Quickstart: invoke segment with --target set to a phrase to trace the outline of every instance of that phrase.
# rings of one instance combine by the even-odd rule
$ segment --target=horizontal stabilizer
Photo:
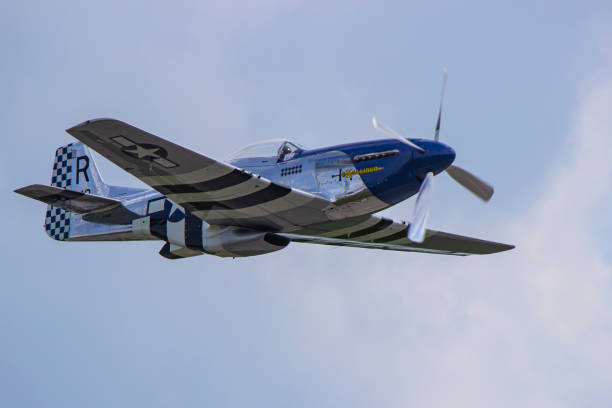
[[[25,187],[15,190],[15,192],[64,210],[82,214],[85,221],[106,224],[129,224],[133,219],[141,217],[124,207],[120,201],[112,199],[60,188],[36,184]]]

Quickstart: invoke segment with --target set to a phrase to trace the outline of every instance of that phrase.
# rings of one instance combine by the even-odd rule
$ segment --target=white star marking
[[[149,157],[155,159],[157,159],[161,157],[155,153],[160,149],[157,147],[151,149],[147,149],[139,145],[134,145],[136,146],[125,150],[130,152],[136,154],[138,159],[143,159],[141,158]]]

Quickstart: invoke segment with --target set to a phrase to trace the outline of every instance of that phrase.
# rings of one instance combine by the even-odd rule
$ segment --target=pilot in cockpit
[[[297,147],[288,142],[285,142],[280,149],[279,153],[279,157],[278,161],[284,161],[291,160],[299,150]]]
[[[284,144],[281,149],[279,156],[279,161],[285,161],[285,160],[290,158],[289,156],[292,151],[292,149],[286,144]]]

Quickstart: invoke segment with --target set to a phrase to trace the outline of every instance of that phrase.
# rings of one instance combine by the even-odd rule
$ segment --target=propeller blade
[[[457,182],[471,192],[481,199],[486,202],[490,200],[494,192],[494,188],[487,183],[466,170],[451,164],[445,171]]]
[[[426,227],[428,217],[430,208],[430,204],[433,188],[433,181],[434,173],[428,172],[420,188],[415,205],[415,207],[413,219],[409,227],[407,236],[410,241],[417,243],[422,243],[425,237]]]
[[[441,92],[439,108],[439,110],[436,124],[434,136],[434,140],[437,141],[439,140],[440,127],[441,123],[441,116],[444,96],[445,94],[445,89],[447,77],[447,71],[445,67],[443,70],[443,74]]]
[[[398,133],[394,130],[388,126],[380,122],[373,116],[372,121],[374,128],[395,138],[422,152],[425,152],[425,150],[411,141],[403,137]]]

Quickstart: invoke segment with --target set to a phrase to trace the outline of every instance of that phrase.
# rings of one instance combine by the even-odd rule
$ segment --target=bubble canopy
[[[300,151],[307,149],[303,146],[285,139],[272,139],[252,144],[236,152],[228,158],[231,161],[236,161],[242,159],[260,157],[273,157],[278,158],[279,161],[289,160],[295,156]]]

